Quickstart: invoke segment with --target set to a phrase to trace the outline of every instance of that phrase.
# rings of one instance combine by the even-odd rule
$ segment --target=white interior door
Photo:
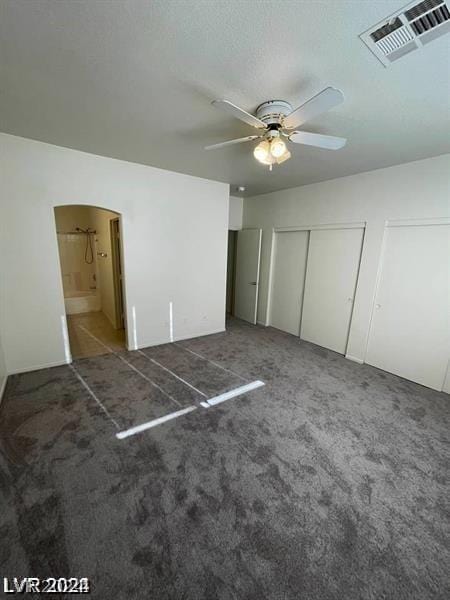
[[[310,232],[310,237],[301,326],[301,338],[345,355],[349,331],[360,260],[364,230],[360,228],[340,229],[314,230]]]
[[[293,231],[291,232],[275,232],[274,253],[274,260],[271,296],[271,326],[294,335],[299,336],[307,258],[309,231]]]
[[[237,236],[236,265],[235,303],[234,312],[235,316],[256,325],[257,305],[258,294],[262,230],[260,229],[245,229],[238,232]]]
[[[426,225],[420,226],[387,227],[381,274],[376,297],[366,359],[367,363],[437,390],[442,390],[447,367],[449,346],[449,239],[450,225]]]

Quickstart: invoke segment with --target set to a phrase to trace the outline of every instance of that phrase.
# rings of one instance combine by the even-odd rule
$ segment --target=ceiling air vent
[[[382,63],[386,67],[406,54],[422,47],[433,40],[450,31],[450,21],[449,0],[425,0],[419,3],[413,2],[368,30],[359,36],[362,40]]]

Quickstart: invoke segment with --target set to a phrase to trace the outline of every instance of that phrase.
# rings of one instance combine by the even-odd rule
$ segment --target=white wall
[[[244,227],[263,227],[262,257],[259,300],[258,305],[258,321],[268,323],[267,305],[269,289],[269,275],[273,228],[281,227],[358,222],[363,221],[367,223],[347,354],[358,360],[364,360],[383,237],[385,221],[395,219],[415,219],[449,217],[450,212],[450,154],[320,183],[244,199]]]
[[[0,133],[0,161],[4,170],[0,181],[0,217],[4,233],[0,241],[0,267],[4,275],[4,286],[0,289],[2,308],[0,327],[8,373],[58,364],[65,361],[61,316],[65,313],[59,265],[53,208],[60,205],[83,204],[109,209],[122,214],[127,322],[130,348],[169,342],[169,302],[173,302],[174,338],[179,339],[212,333],[224,329],[229,185],[89,154]]]
[[[243,198],[240,197],[230,196],[229,201],[229,220],[228,229],[233,230],[238,230],[242,229],[243,215]]]

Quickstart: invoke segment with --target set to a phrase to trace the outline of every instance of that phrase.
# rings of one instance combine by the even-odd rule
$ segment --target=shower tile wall
[[[66,296],[75,291],[92,291],[96,289],[96,274],[97,270],[96,259],[95,236],[92,236],[92,240],[94,253],[94,262],[90,264],[85,263],[86,235],[82,234],[72,234],[58,233],[58,240],[59,252],[64,294]]]

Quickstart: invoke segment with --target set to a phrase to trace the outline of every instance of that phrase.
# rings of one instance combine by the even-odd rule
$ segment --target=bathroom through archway
[[[86,205],[67,205],[54,208],[68,334],[72,358],[83,358],[123,350],[126,346],[125,293],[123,283],[123,254],[120,216],[117,212]]]

